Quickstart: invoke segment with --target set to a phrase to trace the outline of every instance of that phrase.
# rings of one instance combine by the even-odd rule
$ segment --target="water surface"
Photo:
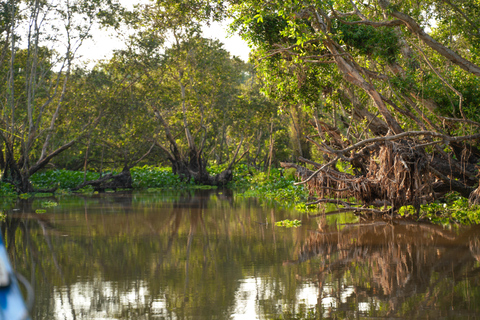
[[[346,319],[369,318],[432,319],[480,319],[480,227],[445,227],[414,223],[385,221],[361,222],[350,213],[309,219],[297,212],[259,204],[256,200],[237,197],[228,190],[177,193],[118,193],[48,199],[60,203],[43,214],[34,213],[46,199],[23,200],[8,212],[7,220],[2,223],[2,232],[15,268],[33,283],[36,299],[32,314],[32,319]],[[302,219],[302,227],[290,229],[275,227],[275,221],[286,219]]]

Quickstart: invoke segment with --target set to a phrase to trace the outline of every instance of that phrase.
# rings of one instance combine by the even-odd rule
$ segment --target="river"
[[[13,267],[31,282],[36,296],[31,319],[327,319],[394,318],[399,319],[480,319],[480,227],[439,226],[403,221],[361,221],[350,213],[314,217],[240,197],[228,190],[202,190],[183,192],[127,192],[21,200],[8,210],[6,220],[0,224]],[[284,219],[301,219],[303,226],[296,228],[277,227],[274,222]],[[57,202],[57,206],[36,212],[46,200]]]

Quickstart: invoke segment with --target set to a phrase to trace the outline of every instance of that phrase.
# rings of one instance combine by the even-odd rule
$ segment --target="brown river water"
[[[347,213],[309,218],[305,214],[260,203],[255,199],[244,199],[227,190],[185,192],[119,193],[24,200],[7,209],[7,218],[0,226],[14,268],[31,282],[36,296],[31,319],[340,319],[480,319],[480,227],[441,226],[400,221],[377,221],[361,222],[354,215]],[[296,228],[277,227],[274,222],[284,219],[301,219],[303,226]],[[46,208],[46,213],[36,213],[44,200],[59,202],[56,207]]]

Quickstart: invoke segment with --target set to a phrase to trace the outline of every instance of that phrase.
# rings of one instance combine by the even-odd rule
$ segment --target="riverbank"
[[[308,192],[303,186],[293,184],[296,180],[294,169],[273,168],[266,172],[242,164],[237,166],[233,174],[233,179],[226,187],[237,191],[236,196],[247,198],[257,198],[261,202],[269,205],[273,203],[284,208],[308,213],[329,212],[339,209],[333,205],[306,205],[310,199]],[[15,201],[18,197],[25,199],[34,196],[38,197],[69,194],[73,193],[90,194],[97,193],[92,186],[87,186],[74,192],[70,191],[86,180],[94,180],[100,178],[100,174],[95,172],[89,172],[62,170],[49,170],[38,173],[31,177],[31,182],[36,190],[56,188],[55,194],[34,193],[30,194],[17,194],[14,187],[10,184],[0,181],[0,195],[3,199],[0,208],[4,208],[9,203]],[[480,223],[480,206],[469,206],[468,200],[453,192],[435,202],[422,205],[419,214],[411,206],[401,207],[398,217],[424,221],[430,221],[437,224],[457,223],[467,225]],[[180,190],[216,188],[211,186],[198,185],[191,181],[182,180],[178,175],[173,174],[170,167],[162,167],[145,166],[131,168],[132,184],[133,190],[146,190],[153,192],[164,190]],[[223,166],[213,166],[208,169],[211,174],[215,174],[223,170]],[[115,192],[107,189],[106,192]]]

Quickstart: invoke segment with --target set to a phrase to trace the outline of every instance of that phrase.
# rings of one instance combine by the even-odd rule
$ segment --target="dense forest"
[[[129,11],[113,0],[71,1],[7,0],[0,6],[0,165],[2,181],[13,184],[18,192],[34,192],[30,177],[43,170],[60,169],[107,172],[94,181],[86,180],[77,187],[108,182],[125,187],[131,186],[130,169],[141,164],[168,165],[183,179],[206,185],[224,185],[232,179],[232,172],[239,162],[261,170],[277,166],[295,168],[301,184],[306,185],[317,203],[334,203],[363,212],[392,213],[407,205],[417,211],[423,203],[431,203],[451,192],[455,192],[472,203],[480,202],[478,185],[480,73],[480,3],[476,0],[401,0],[271,1],[153,1]],[[80,63],[78,50],[97,25],[116,31],[125,38],[125,48],[115,52],[112,58],[87,68]],[[202,25],[226,19],[232,20],[231,29],[249,42],[252,52],[249,64],[227,52],[219,41],[202,37]],[[209,165],[219,165],[224,169],[213,176],[206,170]]]

